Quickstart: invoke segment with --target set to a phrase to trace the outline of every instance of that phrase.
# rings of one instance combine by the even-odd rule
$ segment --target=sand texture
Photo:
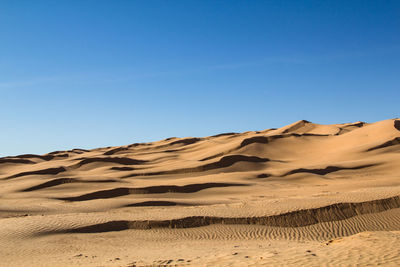
[[[125,146],[101,148],[91,150],[77,149],[53,152],[43,155],[30,154],[0,158],[0,266],[167,266],[182,265],[205,266],[311,266],[400,265],[400,120],[391,119],[370,124],[362,122],[331,125],[320,125],[303,120],[281,128],[239,133],[228,133],[200,138],[171,138],[150,143],[137,143]]]

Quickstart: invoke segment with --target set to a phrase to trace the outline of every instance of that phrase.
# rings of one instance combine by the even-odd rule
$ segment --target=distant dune
[[[74,266],[139,266],[192,265],[196,266],[233,265],[297,265],[318,266],[322,264],[341,265],[400,265],[400,120],[391,119],[370,124],[362,122],[328,125],[322,125],[303,120],[281,128],[252,132],[219,134],[207,137],[169,138],[165,140],[89,150],[79,149],[52,152],[44,155],[24,155],[0,158],[0,266]]]

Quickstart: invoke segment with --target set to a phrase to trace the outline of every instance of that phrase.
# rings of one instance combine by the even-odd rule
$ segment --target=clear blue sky
[[[177,1],[0,1],[0,156],[28,153],[44,153],[56,150],[130,144],[136,142],[157,140],[172,136],[205,136],[223,132],[257,130],[282,126],[303,118],[318,123],[341,123],[361,120],[371,122],[400,116],[400,1],[191,1],[187,0]]]

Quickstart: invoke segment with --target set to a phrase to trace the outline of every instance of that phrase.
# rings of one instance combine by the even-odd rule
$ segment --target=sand
[[[139,143],[118,147],[99,148],[91,150],[77,149],[53,152],[43,155],[30,154],[0,158],[0,266],[165,266],[172,265],[217,266],[302,265],[306,266],[375,265],[399,266],[400,259],[400,120],[392,119],[369,124],[362,122],[331,125],[321,125],[302,120],[281,128],[239,133],[229,133],[200,138],[171,138],[150,143]]]

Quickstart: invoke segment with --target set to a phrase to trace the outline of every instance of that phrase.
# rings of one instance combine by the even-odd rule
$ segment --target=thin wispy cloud
[[[358,51],[346,51],[316,56],[317,55],[301,55],[282,57],[271,57],[258,60],[243,62],[232,62],[210,65],[201,66],[182,69],[173,69],[150,72],[143,72],[132,70],[122,70],[109,72],[105,71],[93,73],[74,73],[32,78],[24,80],[0,81],[0,89],[25,88],[38,85],[57,83],[61,82],[82,84],[109,83],[125,82],[140,79],[174,76],[181,76],[210,71],[225,71],[249,68],[262,67],[278,64],[318,64],[352,58],[360,58],[370,56],[384,55],[396,53],[400,50],[398,46],[384,48],[378,48],[368,51],[356,50]]]
[[[63,82],[64,83],[74,81],[72,82],[97,81],[96,76],[89,74],[65,74],[61,75],[57,75],[51,76],[51,75],[44,77],[33,77],[33,78],[9,81],[0,81],[0,89],[27,88],[38,85],[51,84]]]
[[[307,62],[303,59],[296,57],[277,57],[275,58],[270,58],[253,61],[245,62],[236,62],[225,64],[213,65],[206,67],[209,69],[222,70],[237,69],[255,67],[259,67],[272,64],[285,63],[289,63],[298,64]]]
[[[35,78],[26,80],[16,81],[0,81],[0,88],[10,88],[27,87],[39,84],[41,84],[57,80],[56,77],[49,77],[45,78]]]

